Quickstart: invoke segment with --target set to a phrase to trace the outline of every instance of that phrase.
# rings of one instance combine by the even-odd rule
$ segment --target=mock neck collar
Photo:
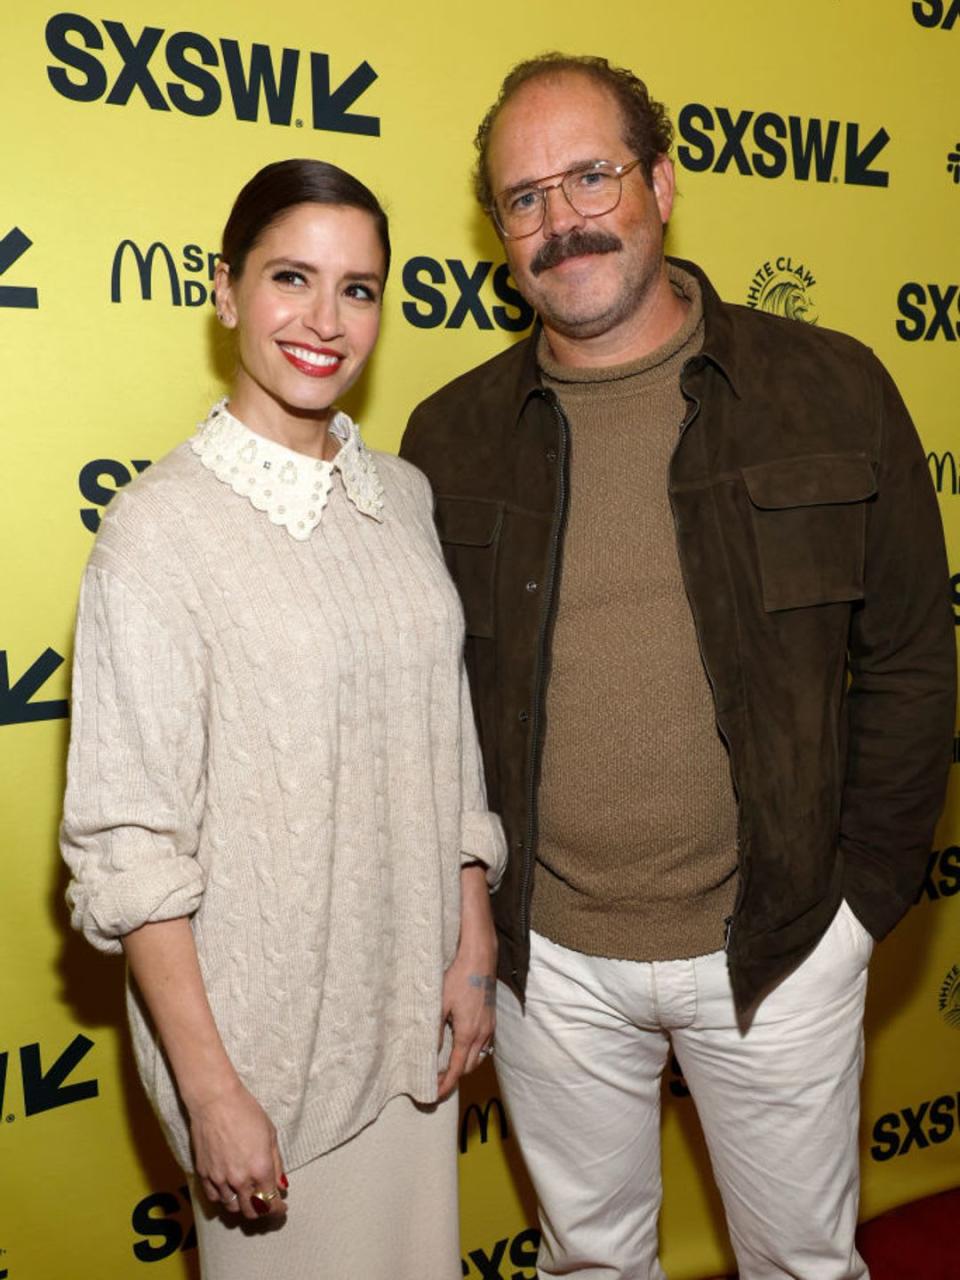
[[[702,336],[703,311],[700,284],[697,279],[668,260],[667,269],[670,285],[674,292],[688,304],[678,327],[662,344],[639,357],[614,365],[591,366],[568,365],[558,362],[552,354],[544,332],[540,332],[537,355],[542,378],[546,385],[562,386],[566,392],[575,387],[591,392],[616,391],[616,385],[628,382],[634,387],[647,386],[676,364],[679,356],[693,353],[699,349]]]
[[[695,362],[700,366],[712,364],[723,377],[736,397],[740,399],[744,392],[744,375],[738,355],[729,305],[722,302],[704,271],[695,263],[668,255],[665,261],[695,278],[700,286],[704,328],[703,344]],[[538,317],[527,339],[517,345],[518,358],[504,387],[517,422],[527,401],[532,395],[543,396],[545,392],[540,376],[537,355],[542,326]]]

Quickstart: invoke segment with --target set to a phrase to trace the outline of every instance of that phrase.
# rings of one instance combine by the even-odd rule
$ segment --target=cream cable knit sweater
[[[235,1067],[276,1124],[285,1164],[293,1169],[352,1136],[400,1092],[426,1102],[435,1098],[442,973],[455,954],[459,928],[459,868],[463,857],[484,861],[495,883],[506,853],[499,822],[487,809],[471,708],[461,660],[462,615],[434,534],[429,487],[419,471],[391,455],[366,455],[384,490],[379,517],[357,508],[336,476],[317,527],[300,540],[214,475],[185,443],[117,495],[106,514],[84,578],[77,625],[72,730],[61,847],[74,875],[68,894],[75,924],[103,951],[121,951],[120,937],[145,922],[190,915],[213,1015]],[[139,1070],[180,1164],[190,1170],[189,1135],[171,1074],[142,1005],[131,990],[128,1007]]]

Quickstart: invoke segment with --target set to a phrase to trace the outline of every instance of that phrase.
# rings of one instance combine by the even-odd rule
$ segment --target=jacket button
[[[522,723],[528,722],[529,718],[529,712],[526,710],[521,710],[518,714],[518,720]]]
[[[538,583],[533,580],[529,580],[526,584],[525,588],[528,593],[535,593],[538,589]]]
[[[555,449],[550,448],[546,452],[546,457],[547,461],[552,463],[556,461],[558,455]]]

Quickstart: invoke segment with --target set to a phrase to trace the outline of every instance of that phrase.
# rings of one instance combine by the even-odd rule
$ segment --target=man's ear
[[[656,158],[651,168],[650,182],[658,207],[662,223],[665,227],[669,221],[673,206],[675,194],[675,175],[673,163],[667,155],[661,155]]]

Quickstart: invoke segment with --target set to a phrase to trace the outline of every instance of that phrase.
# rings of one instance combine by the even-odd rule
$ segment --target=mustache
[[[600,254],[620,251],[623,247],[622,241],[615,235],[604,231],[575,228],[565,236],[548,240],[538,251],[531,260],[529,269],[535,277],[571,257],[587,254]]]

